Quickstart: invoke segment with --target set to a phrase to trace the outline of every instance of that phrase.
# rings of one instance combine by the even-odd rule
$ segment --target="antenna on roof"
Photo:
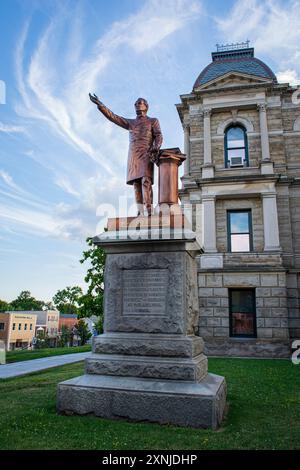
[[[249,48],[249,46],[250,40],[247,40],[247,41],[239,43],[223,44],[216,44],[217,52],[222,52],[236,50],[244,49]]]

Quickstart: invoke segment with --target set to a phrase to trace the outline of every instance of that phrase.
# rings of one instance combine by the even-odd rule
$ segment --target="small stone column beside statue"
[[[199,307],[196,257],[200,252],[195,233],[188,228],[175,237],[174,219],[169,219],[169,238],[161,237],[162,215],[152,215],[152,194],[147,183],[144,189],[144,178],[152,178],[150,173],[138,172],[140,189],[137,199],[139,224],[135,226],[133,218],[109,219],[106,232],[94,238],[94,243],[106,251],[104,306],[104,333],[94,338],[91,356],[85,360],[85,375],[58,384],[57,408],[60,413],[85,415],[89,414],[112,419],[121,419],[217,429],[223,419],[226,402],[226,383],[224,377],[208,373],[203,339],[198,336]],[[159,165],[159,206],[178,206],[178,167],[184,158],[179,149],[166,149],[160,152],[161,134],[158,121],[145,124],[147,134],[149,125],[152,129],[145,155]],[[148,220],[156,217],[157,226],[149,225]],[[147,237],[134,236],[136,232],[147,233]],[[184,215],[180,213],[181,224],[185,225]],[[141,216],[145,207],[148,217]]]

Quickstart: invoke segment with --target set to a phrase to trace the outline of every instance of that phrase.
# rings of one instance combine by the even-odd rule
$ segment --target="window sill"
[[[216,172],[229,171],[236,171],[234,170],[240,171],[241,169],[246,170],[256,170],[260,171],[260,168],[255,166],[240,166],[238,167],[232,167],[216,168],[215,170]]]
[[[237,337],[229,336],[229,339],[237,342],[244,341],[246,340],[251,342],[252,341],[256,341],[257,339],[256,335],[254,338],[254,336],[248,337],[243,337],[241,336]]]

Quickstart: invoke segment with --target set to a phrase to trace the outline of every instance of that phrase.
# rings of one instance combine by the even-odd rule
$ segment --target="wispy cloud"
[[[255,0],[237,0],[234,5],[231,11],[229,11],[227,15],[221,17],[215,16],[215,20],[220,30],[226,38],[232,41],[237,41],[244,40],[262,23],[265,13],[265,6],[261,1],[260,3]]]
[[[19,187],[14,181],[12,177],[5,171],[0,169],[0,177],[6,184],[7,185],[11,188],[15,190],[19,191],[20,188]]]
[[[55,179],[55,183],[62,189],[67,193],[71,194],[71,195],[76,197],[80,197],[80,192],[74,188],[72,184],[69,179],[61,175],[60,175]]]
[[[40,200],[27,191],[20,187],[6,171],[0,169],[0,192],[3,203],[0,203],[0,219],[13,227],[17,227],[23,231],[41,235],[42,236],[48,235],[57,238],[70,239],[74,238],[83,239],[93,230],[93,227],[83,221],[74,214],[69,211],[62,211],[61,205],[50,204],[45,201]],[[10,190],[6,191],[1,188],[1,182]]]
[[[0,132],[7,133],[7,134],[14,133],[24,133],[26,132],[25,127],[21,126],[4,124],[5,123],[0,122]]]
[[[38,209],[34,208],[21,207],[18,204],[12,203],[10,204],[0,204],[0,218],[8,224],[11,224],[19,230],[35,235],[44,236],[50,236],[54,238],[67,239],[78,239],[83,240],[93,232],[91,232],[92,228],[84,224],[80,218],[72,217],[61,217],[58,210],[56,215],[54,211],[45,211],[42,206]]]
[[[98,47],[104,49],[108,46],[111,51],[122,45],[126,44],[138,53],[142,53],[157,46],[162,41],[171,34],[182,28],[192,21],[199,17],[202,10],[200,2],[196,1],[176,0],[150,0],[144,4],[140,11],[136,14],[131,15],[128,19],[114,24],[109,32],[102,38],[98,42]]]
[[[7,198],[12,199],[16,201],[21,205],[27,205],[34,206],[40,208],[45,207],[47,204],[46,200],[44,200],[38,197],[31,192],[26,190],[16,183],[14,179],[6,170],[0,169],[0,191],[1,195]]]

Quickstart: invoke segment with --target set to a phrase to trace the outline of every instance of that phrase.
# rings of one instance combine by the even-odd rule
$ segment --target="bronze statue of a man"
[[[130,144],[128,153],[127,172],[127,184],[134,185],[135,198],[138,209],[138,215],[143,214],[144,205],[149,216],[152,212],[153,196],[152,188],[154,176],[154,163],[157,159],[163,139],[158,118],[151,118],[147,116],[148,106],[148,102],[142,98],[138,98],[135,103],[136,119],[130,119],[119,116],[115,114],[102,103],[95,94],[93,95],[89,94],[90,100],[95,103],[104,116],[112,122],[129,131]]]

